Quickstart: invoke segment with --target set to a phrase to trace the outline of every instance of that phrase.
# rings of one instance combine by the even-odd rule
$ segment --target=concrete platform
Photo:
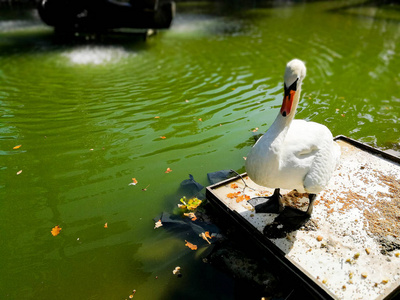
[[[339,135],[335,140],[341,146],[342,154],[340,164],[326,189],[318,194],[311,219],[299,229],[290,232],[280,231],[280,224],[273,221],[278,214],[255,213],[254,208],[247,200],[255,197],[272,195],[273,190],[259,186],[250,180],[246,174],[207,187],[207,198],[234,222],[253,237],[255,244],[248,247],[260,246],[269,257],[273,257],[276,263],[288,271],[311,293],[318,299],[391,299],[400,292],[400,158]],[[286,190],[281,190],[286,205],[293,206],[305,210],[308,205],[308,195]]]

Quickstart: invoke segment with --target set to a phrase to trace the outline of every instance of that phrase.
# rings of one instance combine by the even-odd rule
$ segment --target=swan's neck
[[[300,97],[301,88],[299,87],[294,97],[292,108],[289,114],[285,117],[279,112],[274,122],[271,126],[268,131],[271,135],[275,136],[275,139],[279,142],[283,142],[286,136],[288,130],[291,124],[291,123],[295,116],[298,104]]]

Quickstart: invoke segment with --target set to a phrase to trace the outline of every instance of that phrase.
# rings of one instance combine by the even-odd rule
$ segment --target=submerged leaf
[[[155,223],[155,225],[154,229],[156,229],[163,226],[162,221],[161,223],[161,219],[159,220]]]
[[[184,216],[188,217],[193,221],[197,220],[197,219],[196,215],[192,212],[188,213],[184,213]]]
[[[180,273],[181,267],[177,266],[173,271],[173,274],[176,275],[180,275]]]
[[[57,224],[53,229],[52,227],[51,233],[53,236],[57,236],[60,232],[62,229],[63,228],[60,228]]]
[[[186,246],[192,250],[197,250],[197,245],[195,245],[185,240],[185,246]]]
[[[206,232],[202,232],[200,235],[200,237],[201,237],[206,241],[209,243],[207,244],[211,244],[212,243],[208,240],[212,238],[207,230]]]

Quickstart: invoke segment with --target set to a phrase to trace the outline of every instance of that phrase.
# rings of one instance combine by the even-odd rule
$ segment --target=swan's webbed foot
[[[275,222],[286,223],[290,223],[294,225],[303,223],[308,220],[311,216],[313,210],[313,206],[316,196],[316,194],[309,194],[309,205],[307,211],[301,211],[301,210],[290,207],[285,207],[285,208],[280,215],[276,218],[275,217]]]
[[[302,211],[298,209],[291,207],[285,207],[281,214],[274,219],[274,222],[266,226],[263,231],[265,235],[271,238],[281,238],[285,236],[289,232],[297,230],[301,228],[305,224],[310,220],[313,208],[313,204],[315,200],[316,196],[315,194],[310,194],[309,197],[310,202],[307,211]]]
[[[299,228],[303,225],[309,220],[311,216],[308,213],[292,207],[285,207],[285,208],[281,214],[274,219],[274,222],[278,223],[284,226],[285,227],[295,230]]]
[[[256,214],[257,213],[275,213],[277,214],[282,212],[284,207],[282,200],[282,195],[280,195],[280,189],[278,188],[279,189],[275,189],[274,193],[272,196],[266,197],[257,197],[250,199],[252,200],[247,201],[254,206]]]

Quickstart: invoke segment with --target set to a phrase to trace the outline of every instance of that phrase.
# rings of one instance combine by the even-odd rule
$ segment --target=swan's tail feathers
[[[340,145],[333,141],[331,145],[328,141],[325,145],[327,146],[321,151],[317,152],[308,173],[306,175],[303,182],[305,190],[310,193],[317,193],[323,190],[328,183],[334,172],[337,168],[340,160],[341,150]]]
[[[341,149],[340,145],[336,142],[335,141],[333,142],[334,146],[334,155],[336,162],[335,170],[338,166],[339,166],[341,153]]]

